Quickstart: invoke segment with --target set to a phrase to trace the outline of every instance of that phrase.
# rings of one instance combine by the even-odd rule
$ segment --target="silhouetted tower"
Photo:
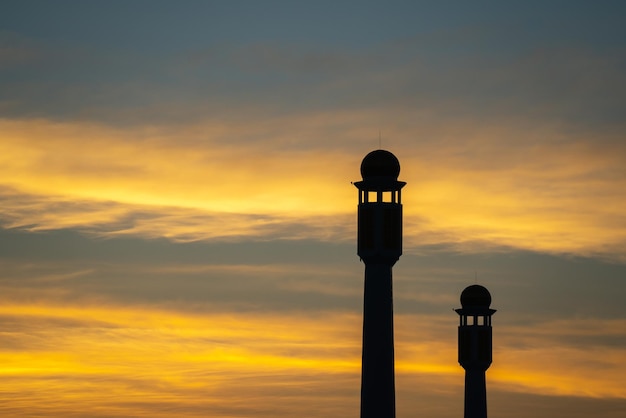
[[[469,286],[462,291],[460,298],[462,308],[454,310],[460,315],[460,324],[458,330],[458,361],[465,370],[465,391],[464,418],[487,418],[486,382],[485,373],[492,363],[492,337],[491,316],[497,311],[489,308],[491,301],[491,296],[488,290],[484,287],[476,284]]]
[[[406,183],[397,180],[400,170],[399,160],[387,150],[376,150],[369,153],[363,160],[361,166],[362,181],[353,183],[359,190],[358,219],[358,254],[365,265],[362,360],[361,405],[361,418],[395,418],[394,351],[392,284],[392,268],[402,253],[402,217],[401,190]]]

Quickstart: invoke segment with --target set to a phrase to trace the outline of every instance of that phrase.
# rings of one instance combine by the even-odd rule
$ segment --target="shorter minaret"
[[[491,316],[497,311],[489,308],[491,301],[491,296],[488,290],[484,287],[476,284],[469,286],[462,291],[460,298],[462,308],[454,310],[460,315],[460,322],[458,330],[458,361],[465,370],[465,391],[464,418],[487,418],[486,382],[485,373],[492,363],[492,337]]]

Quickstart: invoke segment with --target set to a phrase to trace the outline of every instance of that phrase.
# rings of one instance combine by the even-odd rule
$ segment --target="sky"
[[[492,292],[494,361],[487,373],[488,413],[498,418],[626,416],[626,117],[626,5],[619,1],[267,1],[3,1],[0,16],[0,415],[20,417],[357,417],[359,413],[363,269],[356,252],[356,211],[360,161],[369,152],[382,146],[399,157],[403,182],[404,253],[394,268],[394,289],[397,417],[453,418],[463,414],[463,370],[456,361],[459,296],[464,287],[478,282]]]

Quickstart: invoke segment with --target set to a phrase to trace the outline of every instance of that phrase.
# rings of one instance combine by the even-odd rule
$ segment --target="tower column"
[[[465,375],[465,385],[464,418],[480,418],[478,417],[487,418],[486,378],[486,372],[482,370],[467,369]]]
[[[365,270],[363,326],[361,402],[361,418],[395,417],[394,345],[393,320],[392,281],[392,271],[391,266],[383,264],[367,264]]]

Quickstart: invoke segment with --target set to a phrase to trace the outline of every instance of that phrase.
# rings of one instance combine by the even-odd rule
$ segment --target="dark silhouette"
[[[406,183],[397,180],[400,170],[400,163],[393,154],[384,150],[377,150],[369,153],[363,160],[361,166],[362,181],[353,183],[359,190],[358,219],[358,255],[365,264],[361,395],[361,418],[395,418],[394,348],[392,281],[392,268],[402,253],[402,217],[401,190]]]
[[[462,308],[454,310],[460,315],[460,322],[458,330],[458,361],[465,370],[465,393],[464,418],[487,418],[486,382],[485,373],[492,363],[492,337],[491,316],[497,311],[489,308],[491,301],[491,295],[485,287],[475,284],[464,289],[460,298]]]

